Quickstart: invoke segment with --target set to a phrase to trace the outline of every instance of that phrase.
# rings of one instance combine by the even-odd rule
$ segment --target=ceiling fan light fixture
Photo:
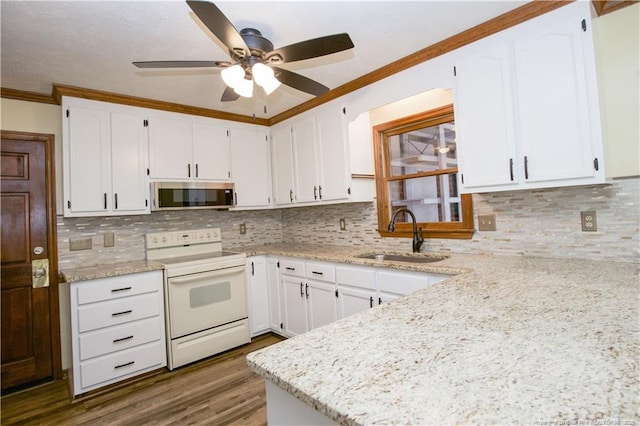
[[[245,72],[241,65],[238,64],[225,68],[221,71],[221,76],[226,85],[234,89],[239,86],[243,84],[242,81],[245,80]]]
[[[243,97],[250,98],[252,97],[253,91],[253,81],[248,79],[243,78],[235,87],[231,86],[237,94]]]
[[[271,94],[274,91],[279,87],[281,83],[276,79],[273,69],[271,67],[267,66],[262,63],[258,62],[252,66],[252,74],[254,78],[256,83],[262,87],[265,91],[267,95]]]

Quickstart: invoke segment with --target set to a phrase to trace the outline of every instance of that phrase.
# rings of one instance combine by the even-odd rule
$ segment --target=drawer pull
[[[312,274],[317,275],[318,275],[322,276],[323,274],[323,272],[320,272],[312,271]]]
[[[115,339],[114,338],[113,343],[116,343],[128,340],[133,339],[134,336],[133,335],[122,338]]]
[[[134,364],[135,362],[136,361],[131,361],[126,363],[118,365],[115,366],[114,369],[117,369],[129,366]]]
[[[124,291],[131,290],[132,288],[130,285],[129,287],[125,287],[121,288],[113,289],[110,291],[113,293]]]
[[[293,267],[285,267],[285,269],[291,271],[295,271],[295,268]]]
[[[370,304],[370,308],[374,307],[373,306],[373,296],[370,296],[370,300],[369,298]]]
[[[115,313],[112,313],[112,317],[114,317],[127,314],[132,313],[132,310],[128,310],[126,311],[119,312]]]

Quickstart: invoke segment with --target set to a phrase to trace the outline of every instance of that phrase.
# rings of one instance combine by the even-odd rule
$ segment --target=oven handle
[[[219,270],[203,273],[193,274],[189,276],[181,278],[169,278],[170,284],[183,284],[221,276],[244,272],[245,266],[241,266],[230,268],[226,268]]]

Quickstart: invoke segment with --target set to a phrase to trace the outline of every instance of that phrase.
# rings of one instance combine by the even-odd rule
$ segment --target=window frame
[[[382,237],[413,238],[413,227],[411,222],[396,222],[395,232],[389,232],[387,228],[390,221],[392,212],[389,194],[389,182],[403,179],[442,175],[458,173],[458,168],[449,168],[436,171],[423,172],[393,177],[390,173],[389,147],[388,138],[398,134],[432,125],[437,125],[453,121],[455,124],[453,104],[444,106],[379,124],[373,127],[374,154],[378,221],[378,231]],[[461,206],[461,222],[418,222],[418,228],[422,228],[424,238],[463,239],[471,239],[474,232],[473,203],[471,194],[459,194]]]

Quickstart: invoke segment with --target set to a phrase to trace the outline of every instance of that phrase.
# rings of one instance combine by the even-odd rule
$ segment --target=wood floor
[[[123,385],[92,393],[72,401],[65,381],[59,381],[1,397],[0,421],[2,425],[24,424],[33,425],[141,425],[145,424],[162,425],[267,425],[264,379],[254,373],[247,367],[245,357],[250,352],[283,340],[279,335],[267,334],[256,338],[249,344],[203,361],[171,371],[166,370]]]

